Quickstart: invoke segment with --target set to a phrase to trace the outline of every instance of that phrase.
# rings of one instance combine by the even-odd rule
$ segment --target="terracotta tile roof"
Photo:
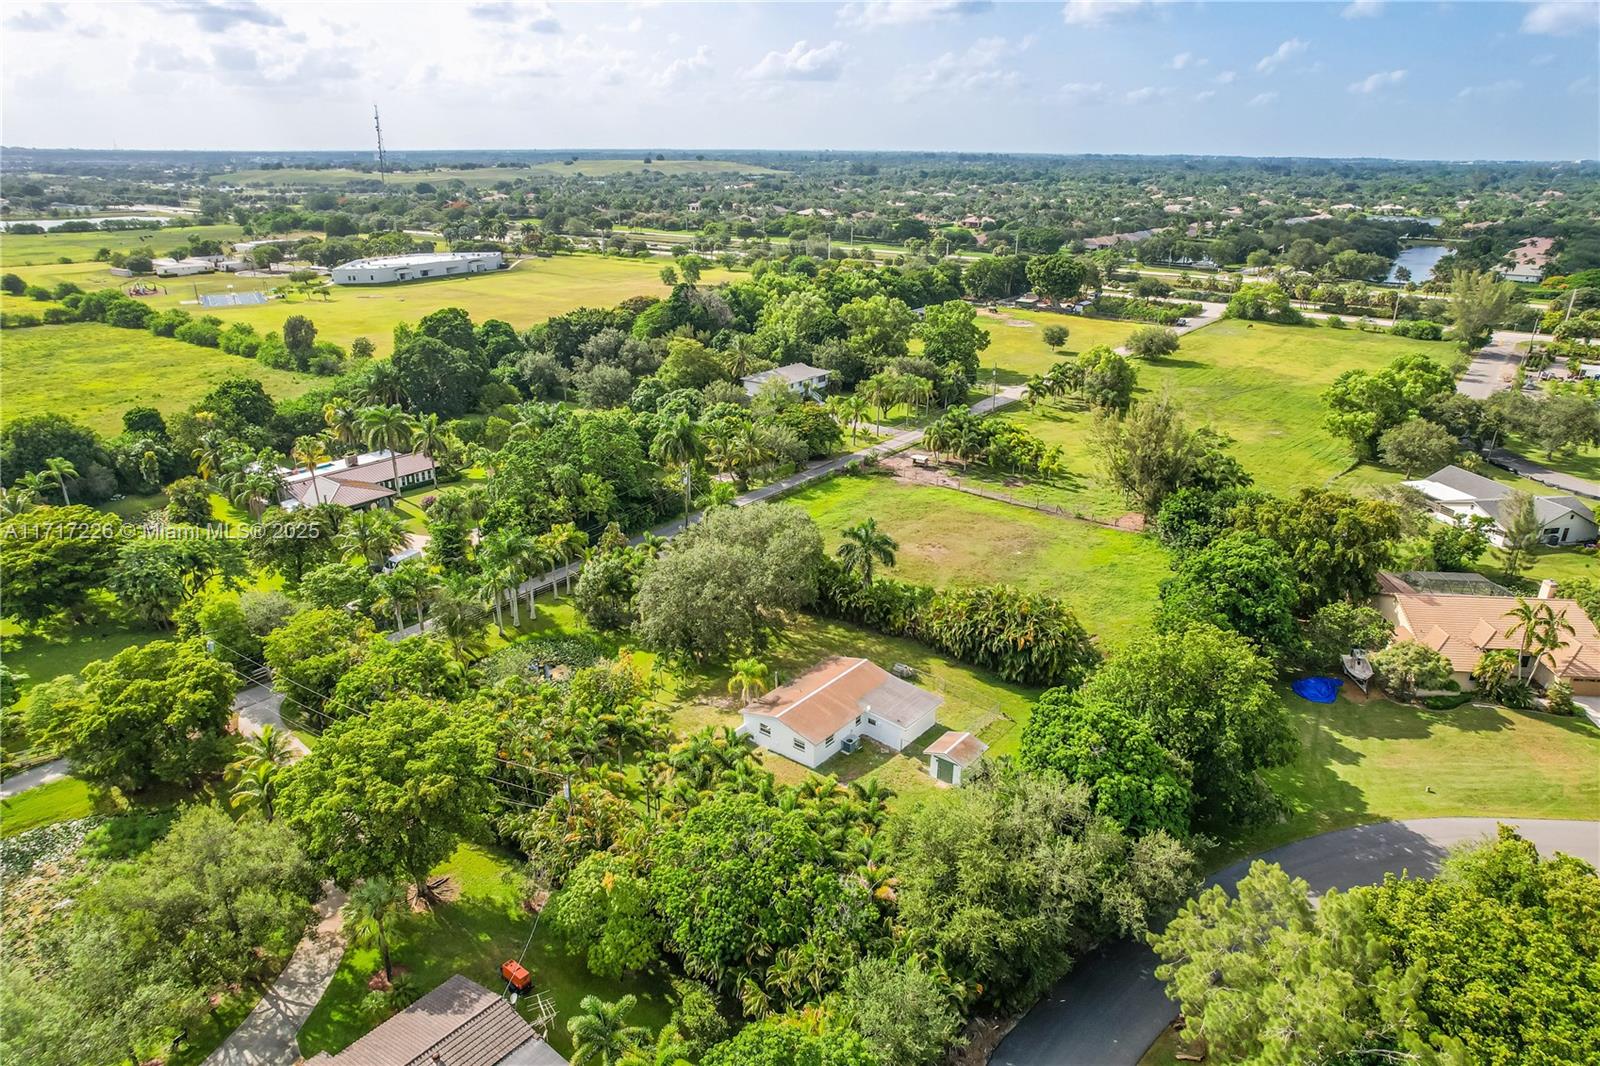
[[[944,758],[964,768],[971,765],[988,749],[988,745],[969,732],[948,731],[925,749],[924,753]]]
[[[904,727],[916,724],[943,703],[943,698],[901,680],[867,659],[834,657],[746,706],[743,713],[775,719],[812,743],[820,743],[866,712]]]
[[[322,471],[321,475],[349,482],[374,483],[390,480],[394,475],[396,466],[401,477],[417,473],[424,473],[434,468],[433,460],[422,453],[400,454],[392,461],[386,456],[368,461],[360,461],[354,466],[344,466],[341,461]]]
[[[514,1063],[541,1066],[565,1063],[506,1000],[458,973],[337,1054],[322,1053],[307,1061],[307,1066],[429,1066],[438,1060],[450,1066],[497,1066]]]
[[[1485,650],[1520,650],[1522,635],[1507,636],[1507,629],[1515,622],[1507,613],[1516,607],[1516,600],[1502,596],[1418,592],[1398,579],[1386,582],[1380,573],[1380,583],[1394,602],[1397,640],[1415,640],[1445,655],[1457,672],[1472,672]],[[1574,633],[1562,635],[1567,644],[1555,654],[1556,674],[1567,679],[1600,680],[1600,632],[1578,603],[1572,599],[1550,598],[1543,600],[1566,619]]]
[[[376,484],[366,484],[320,474],[314,481],[305,480],[287,485],[291,494],[306,507],[319,503],[332,503],[347,507],[354,507],[396,495],[395,491]]]

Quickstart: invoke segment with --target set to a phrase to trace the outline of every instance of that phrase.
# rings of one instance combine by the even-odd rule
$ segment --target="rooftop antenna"
[[[381,123],[378,106],[374,103],[374,122],[377,140],[377,156],[381,182],[386,186],[386,157],[382,138]]]

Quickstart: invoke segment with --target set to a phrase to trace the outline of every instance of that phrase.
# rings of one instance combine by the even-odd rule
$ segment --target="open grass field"
[[[0,386],[4,393],[4,419],[51,412],[63,413],[109,436],[121,431],[121,414],[133,405],[150,404],[169,416],[186,408],[222,379],[238,374],[259,379],[275,399],[299,395],[319,380],[314,376],[270,369],[239,357],[134,330],[91,322],[8,331],[0,341]]]
[[[500,851],[465,844],[433,873],[450,877],[460,896],[428,912],[407,914],[397,920],[389,933],[393,962],[408,971],[418,993],[424,994],[458,972],[492,989],[503,987],[498,972],[501,961],[518,957],[536,918],[522,909],[518,870],[509,856]],[[565,1057],[572,1051],[566,1024],[585,995],[594,994],[609,1002],[631,993],[639,999],[629,1022],[656,1030],[668,1020],[672,1007],[666,977],[652,974],[619,981],[591,977],[581,956],[569,955],[549,924],[541,924],[524,959],[538,988],[552,997],[558,1014],[546,1039]],[[348,947],[331,984],[297,1037],[304,1056],[341,1050],[380,1021],[360,1010],[369,978],[381,968],[375,944]],[[526,1000],[519,1009],[531,1017],[532,1000]]]
[[[1057,362],[1100,344],[1118,347],[1139,327],[1139,323],[1003,308],[979,311],[978,321],[992,337],[989,347],[981,354],[980,386],[988,386],[990,367],[997,368],[996,379],[1000,385],[1020,384],[1032,375],[1045,373]],[[1069,332],[1067,343],[1060,352],[1050,349],[1042,339],[1043,328],[1050,325],[1064,326]]]
[[[168,251],[185,243],[190,236],[208,240],[231,241],[243,239],[243,230],[236,224],[196,225],[135,230],[76,233],[16,234],[0,235],[0,267],[7,271],[16,271],[22,266],[58,263],[64,257],[75,262],[92,262],[96,251],[101,248],[125,252],[142,250],[154,255],[164,255]],[[95,264],[103,273],[105,264]],[[24,273],[28,280],[33,281],[33,275]]]
[[[1153,538],[1018,507],[945,488],[911,484],[881,474],[827,479],[785,498],[810,512],[824,531],[827,551],[835,550],[842,529],[870,517],[900,543],[896,567],[889,574],[906,580],[942,586],[1006,583],[1064,598],[1088,629],[1109,645],[1121,644],[1147,624],[1160,581],[1168,574],[1166,554]]]
[[[1267,780],[1290,807],[1287,820],[1224,843],[1212,866],[1320,832],[1363,823],[1402,818],[1464,816],[1600,819],[1600,733],[1586,720],[1468,704],[1451,711],[1433,711],[1375,699],[1360,703],[1344,698],[1333,704],[1313,704],[1292,695],[1285,696],[1299,727],[1302,749],[1294,763],[1267,773]]]
[[[43,826],[86,817],[97,812],[99,806],[95,793],[88,784],[76,778],[68,777],[24,791],[8,799],[0,800],[0,837],[9,837]]]
[[[22,635],[11,621],[0,622],[0,634],[7,640],[6,665],[27,674],[22,688],[63,675],[76,674],[90,662],[111,657],[122,650],[160,638],[163,634],[155,630],[142,628],[130,629],[108,620],[73,627],[58,639],[32,634]]]
[[[720,160],[674,159],[652,161],[647,167],[643,162],[642,158],[579,158],[570,165],[564,161],[554,161],[537,164],[533,169],[543,174],[556,174],[568,176],[602,177],[634,173],[652,172],[668,175],[693,174],[724,174],[773,175],[787,172],[748,163]]]
[[[944,697],[935,727],[897,754],[868,741],[856,753],[835,755],[816,772],[770,752],[760,751],[763,764],[783,784],[797,784],[814,772],[835,775],[843,782],[874,777],[909,802],[940,787],[928,775],[924,749],[947,729],[973,732],[990,745],[990,755],[1015,755],[1037,690],[1004,683],[987,672],[948,660],[915,641],[890,637],[856,626],[806,615],[794,615],[773,645],[760,653],[780,682],[791,678],[833,655],[865,657],[884,667],[903,662],[919,671],[916,683]],[[682,735],[708,726],[733,727],[740,723],[739,701],[727,691],[728,671],[721,668],[701,674],[668,678],[668,692],[662,694],[673,709],[673,726]]]
[[[644,165],[641,154],[633,158],[580,158],[570,165],[558,160],[522,167],[438,168],[390,173],[388,182],[406,188],[425,182],[438,187],[457,181],[470,188],[487,188],[499,183],[555,174],[576,177],[606,176],[647,170],[667,174],[773,174],[782,172],[756,165],[720,160],[669,159]],[[357,182],[379,181],[379,174],[347,168],[315,169],[286,168],[258,170],[241,170],[212,178],[212,184],[259,187],[335,187]]]

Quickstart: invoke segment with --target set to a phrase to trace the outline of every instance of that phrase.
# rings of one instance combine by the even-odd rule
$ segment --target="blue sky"
[[[371,103],[382,105],[387,142],[396,148],[521,147],[798,148],[1560,159],[1600,157],[1600,2],[1439,3],[985,2],[978,0],[747,4],[345,3],[29,3],[18,0],[0,23],[4,142],[16,146],[351,149],[368,142]]]

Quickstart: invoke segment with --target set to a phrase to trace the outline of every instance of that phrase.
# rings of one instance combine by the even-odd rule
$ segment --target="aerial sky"
[[[1600,158],[1600,2],[1114,2],[994,3],[983,0],[884,0],[843,3],[520,3],[188,2],[62,3],[9,0],[0,27],[0,141],[9,146],[299,150],[362,148],[372,143],[371,108],[379,104],[390,149],[514,148],[807,149],[905,149],[1071,153],[1177,153],[1453,159]]]

